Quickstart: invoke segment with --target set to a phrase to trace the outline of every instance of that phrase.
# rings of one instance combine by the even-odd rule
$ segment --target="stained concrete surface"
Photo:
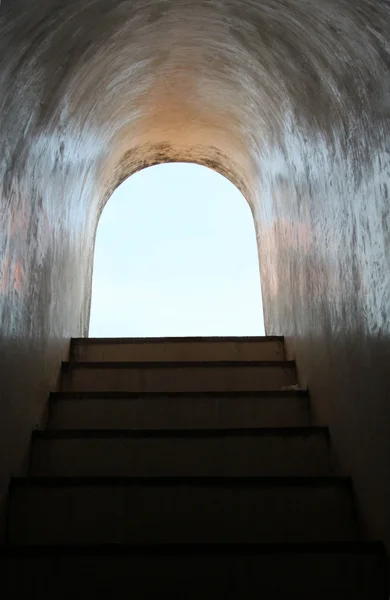
[[[385,0],[110,0],[3,0],[0,12],[0,284],[1,304],[0,497],[4,496],[10,475],[22,471],[32,428],[43,419],[48,389],[55,386],[61,360],[67,356],[70,336],[86,335],[88,327],[94,235],[99,214],[113,190],[122,180],[140,168],[165,161],[190,161],[210,166],[231,179],[245,195],[253,211],[257,231],[267,334],[286,334],[290,356],[296,356],[302,383],[308,383],[317,422],[328,422],[341,466],[353,476],[362,522],[370,536],[385,538],[390,548],[390,433],[389,316],[390,294],[389,122],[390,6]]]

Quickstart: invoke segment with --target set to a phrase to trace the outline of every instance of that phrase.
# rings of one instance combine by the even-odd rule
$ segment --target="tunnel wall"
[[[301,383],[310,387],[314,419],[329,424],[340,469],[353,476],[362,523],[369,535],[385,539],[390,547],[389,270],[389,120],[390,8],[386,0],[281,0],[197,0],[111,0],[38,0],[4,0],[0,11],[0,197],[1,389],[0,412],[0,496],[4,498],[10,476],[22,472],[32,429],[44,419],[48,390],[55,388],[61,361],[67,354],[70,337],[87,334],[94,238],[99,214],[116,185],[137,170],[156,163],[180,160],[204,164],[227,176],[245,195],[253,211],[257,232],[267,334],[285,334],[289,353],[297,359]]]
[[[60,122],[56,123],[51,111],[47,110],[52,94],[37,48],[39,39],[47,45],[51,27],[49,22],[45,37],[25,6],[3,3],[0,10],[0,202],[0,445],[0,485],[1,517],[4,517],[7,490],[10,478],[25,472],[32,430],[44,424],[49,390],[57,389],[62,360],[67,359],[71,336],[86,335],[88,328],[93,224],[87,210],[82,210],[93,191],[93,166],[84,159],[74,156],[76,144]]]
[[[361,526],[366,535],[390,540],[389,502],[390,498],[390,375],[388,369],[390,362],[389,316],[390,310],[390,244],[389,163],[386,136],[378,123],[375,128],[377,137],[374,148],[368,149],[366,145],[367,128],[361,129],[352,147],[347,143],[343,148],[337,139],[329,148],[322,139],[302,136],[301,147],[295,146],[291,156],[277,150],[271,161],[267,161],[268,185],[257,209],[258,237],[261,259],[266,330],[268,334],[284,333],[289,358],[296,358],[301,386],[310,388],[313,423],[330,425],[336,468],[353,478]],[[286,131],[287,147],[292,148],[291,132]]]

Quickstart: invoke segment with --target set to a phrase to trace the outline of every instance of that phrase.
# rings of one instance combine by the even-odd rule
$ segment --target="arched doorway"
[[[131,176],[117,188],[105,207],[98,225],[95,248],[90,333],[90,337],[130,337],[264,335],[263,315],[256,238],[252,214],[248,204],[237,188],[227,179],[210,169],[194,164],[170,163],[147,168]]]

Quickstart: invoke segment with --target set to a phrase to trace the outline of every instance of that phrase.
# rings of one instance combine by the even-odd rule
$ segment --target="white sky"
[[[105,207],[98,226],[95,251],[90,332],[90,337],[149,337],[174,336],[264,335],[263,314],[255,232],[252,214],[245,199],[233,184],[212,170],[193,164],[176,163],[160,165],[143,170],[133,175],[117,188]]]

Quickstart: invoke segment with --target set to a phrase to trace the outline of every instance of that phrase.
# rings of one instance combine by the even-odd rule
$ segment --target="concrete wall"
[[[97,219],[104,204],[117,184],[136,170],[162,161],[187,160],[210,166],[231,179],[246,196],[254,213],[258,237],[267,333],[287,335],[289,351],[297,357],[302,381],[309,384],[318,421],[329,422],[341,465],[354,476],[362,518],[370,534],[390,541],[390,377],[389,373],[390,219],[388,194],[390,78],[390,6],[383,0],[117,0],[4,0],[0,12],[0,282],[1,304],[0,496],[4,495],[10,475],[22,469],[31,429],[42,417],[49,387],[55,385],[60,360],[67,354],[69,336],[87,333],[93,247]]]

